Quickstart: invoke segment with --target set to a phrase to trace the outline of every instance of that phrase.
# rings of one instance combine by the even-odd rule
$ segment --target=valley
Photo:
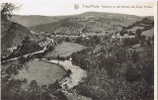
[[[3,20],[2,27],[6,27],[2,29],[2,35],[1,39],[3,44],[2,49],[3,50],[1,59],[2,65],[2,92],[2,100],[153,100],[154,90],[153,92],[154,80],[154,21],[153,17],[146,16],[142,17],[131,15],[91,12],[87,12],[82,14],[69,16],[29,16],[15,16],[10,20]],[[14,23],[14,26],[10,25]],[[10,96],[6,95],[10,93]]]

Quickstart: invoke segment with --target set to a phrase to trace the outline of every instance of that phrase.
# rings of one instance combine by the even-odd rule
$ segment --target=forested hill
[[[57,17],[55,16],[48,16],[34,15],[16,15],[12,17],[11,20],[20,24],[29,28],[30,27],[36,26],[37,25],[46,24],[51,22],[55,22],[63,18],[66,18],[64,17],[60,16],[62,17],[58,16]]]
[[[123,35],[123,34],[129,32],[127,33],[132,33],[136,35],[143,35],[149,37],[153,37],[154,35],[154,18],[152,17],[145,17],[139,21],[137,21],[134,23],[128,26],[123,28],[120,33]]]
[[[19,24],[11,21],[9,20],[3,20],[2,18],[1,25],[2,28],[1,33],[1,45],[2,43],[1,47],[2,53],[4,56],[7,52],[6,48],[7,49],[8,48],[17,46],[21,44],[21,42],[26,36],[33,37],[29,30],[29,29],[26,28],[26,27]]]
[[[79,15],[63,16],[50,17],[34,16],[30,16],[20,17],[14,16],[16,17],[12,19],[28,27],[34,31],[39,32],[45,32],[63,34],[80,34],[81,32],[84,33],[94,33],[109,32],[118,31],[122,29],[122,27],[125,27],[139,20],[141,20],[141,17],[136,16],[132,15],[118,14],[109,13],[95,12],[85,12],[87,13],[77,14]],[[19,20],[17,19],[21,18],[19,19],[23,18],[25,19]]]

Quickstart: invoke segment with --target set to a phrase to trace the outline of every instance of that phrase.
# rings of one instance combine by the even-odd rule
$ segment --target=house
[[[125,35],[120,35],[120,33],[118,33],[113,35],[112,34],[112,39],[121,39],[119,40],[126,39],[130,39],[135,38],[135,35],[123,34]]]
[[[40,47],[45,47],[49,45],[55,45],[56,44],[54,40],[50,38],[47,37],[47,38],[39,42]]]
[[[13,47],[11,47],[7,49],[9,52],[12,52],[18,48],[15,46]]]

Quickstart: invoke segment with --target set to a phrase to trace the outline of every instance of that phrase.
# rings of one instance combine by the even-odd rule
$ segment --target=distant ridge
[[[63,18],[64,17],[59,17],[47,16],[33,15],[16,15],[14,16],[13,16],[11,20],[20,24],[29,28],[30,27],[42,24],[51,23],[49,22],[54,22],[58,21],[58,20]]]
[[[133,15],[117,14],[111,13],[93,12],[87,12],[80,14],[71,16],[67,16],[57,20],[55,22],[51,22],[46,24],[43,24],[31,27],[32,30],[38,32],[45,32],[61,34],[75,34],[86,33],[86,32],[90,33],[97,32],[95,33],[108,32],[114,32],[120,30],[121,30],[122,27],[126,27],[126,26],[130,25],[135,22],[142,19],[142,17],[140,17]]]
[[[72,15],[62,16],[50,16],[36,15],[16,15],[12,17],[12,21],[19,23],[27,27],[32,27],[38,25],[45,24],[58,21],[59,20],[69,17],[77,16],[81,15],[85,15],[85,16],[94,14],[105,15],[105,14],[110,15],[124,16],[128,16],[125,14],[119,14],[111,13],[97,12],[86,12],[84,13]],[[137,17],[134,15],[128,15],[130,16]]]

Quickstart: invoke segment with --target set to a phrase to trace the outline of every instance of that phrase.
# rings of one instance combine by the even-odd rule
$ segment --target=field
[[[86,47],[82,45],[75,43],[68,42],[64,42],[60,44],[54,49],[56,50],[52,50],[54,51],[48,53],[46,56],[47,57],[57,57],[55,56],[63,57],[67,57],[71,55],[73,53],[80,51],[84,49],[86,49]]]
[[[24,69],[20,70],[18,75],[15,76],[16,79],[23,79],[25,78],[29,84],[33,79],[34,81],[35,79],[39,86],[44,85],[53,84],[56,80],[60,80],[65,74],[64,70],[58,66],[54,64],[47,63],[42,61],[32,60],[34,61],[31,61],[26,64]]]

